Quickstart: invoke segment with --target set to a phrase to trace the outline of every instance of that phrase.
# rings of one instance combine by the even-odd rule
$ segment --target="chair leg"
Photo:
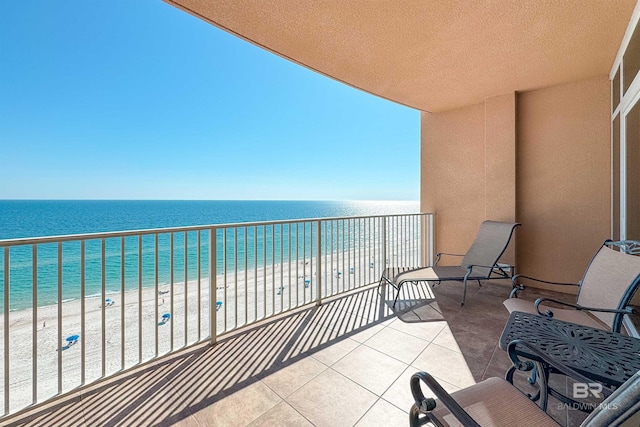
[[[410,410],[409,419],[410,417],[410,427],[419,427],[424,425],[430,422],[432,418],[427,415],[420,417],[420,411],[416,404],[413,404]]]
[[[380,289],[382,286],[385,286],[385,291],[386,289],[386,284],[384,282],[386,279],[382,276],[379,282],[377,289],[378,289],[378,293],[382,296],[382,292],[381,294]]]
[[[400,292],[402,287],[402,284],[398,284],[400,285],[397,285],[397,291],[396,296],[393,303],[392,308],[395,308],[395,306],[399,297]]]
[[[524,285],[520,284],[515,286],[514,286],[510,294],[509,298],[518,298],[518,296],[517,292],[523,290],[524,290]]]
[[[538,371],[537,375],[540,388],[540,399],[539,406],[545,411],[547,410],[548,400],[548,379],[549,375],[546,368],[541,363],[537,363],[537,371]]]
[[[466,277],[463,281],[463,295],[461,303],[461,306],[464,306],[465,301],[466,297],[467,285],[467,281]]]

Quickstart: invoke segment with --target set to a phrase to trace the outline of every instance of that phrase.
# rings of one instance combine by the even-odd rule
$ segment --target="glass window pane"
[[[640,69],[640,25],[638,25],[635,30],[623,57],[624,71],[624,92],[626,92]]]
[[[620,102],[620,69],[619,67],[612,82],[612,113],[617,108]]]
[[[640,240],[640,101],[629,113],[626,118],[626,189],[626,239]]]

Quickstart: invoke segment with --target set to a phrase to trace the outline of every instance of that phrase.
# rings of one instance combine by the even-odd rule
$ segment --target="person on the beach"
[[[43,321],[42,328],[44,329],[46,326],[46,321]]]

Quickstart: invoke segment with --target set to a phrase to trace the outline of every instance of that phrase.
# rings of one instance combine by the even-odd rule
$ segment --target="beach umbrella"
[[[159,323],[159,325],[163,325],[167,323],[170,319],[171,318],[171,314],[169,313],[164,313],[162,316],[161,320]]]
[[[73,335],[68,337],[67,336],[66,341],[67,341],[69,345],[75,344],[78,340],[81,337],[78,335]]]

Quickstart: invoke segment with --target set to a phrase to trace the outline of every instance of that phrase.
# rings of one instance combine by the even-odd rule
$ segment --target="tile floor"
[[[492,376],[502,376],[510,364],[505,352],[499,349],[498,340],[509,313],[501,304],[509,293],[508,283],[487,282],[482,287],[471,285],[464,308],[459,305],[462,289],[459,283],[451,282],[431,288],[427,286],[407,286],[394,310],[390,300],[379,293],[375,285],[327,300],[320,306],[309,306],[253,326],[220,339],[216,346],[199,345],[69,395],[6,421],[12,426],[329,426],[406,426],[412,401],[408,380],[415,371],[428,371],[450,392]],[[573,425],[581,419],[556,410],[552,415],[563,425]],[[527,289],[523,296],[530,299],[549,294]]]

